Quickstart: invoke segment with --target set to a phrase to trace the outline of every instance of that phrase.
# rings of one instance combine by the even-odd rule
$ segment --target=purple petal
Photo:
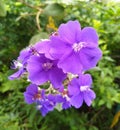
[[[84,99],[85,103],[89,106],[92,104],[92,100],[94,100],[96,96],[93,90],[88,90],[90,91],[84,92],[83,96],[84,94]]]
[[[90,86],[92,83],[92,78],[90,74],[83,74],[85,75],[82,74],[80,75],[79,76],[79,82],[80,84],[78,85],[82,86],[86,86],[86,85]]]
[[[56,102],[57,103],[61,103],[65,100],[64,99],[61,95],[57,95],[55,96]]]
[[[54,100],[55,96],[56,95],[50,94],[46,97],[50,100]]]
[[[45,89],[42,89],[41,91],[41,95],[42,99],[43,99],[47,98],[45,96]]]
[[[35,102],[35,99],[34,101],[33,96],[26,92],[24,92],[24,95],[25,101],[27,104],[31,104]]]
[[[67,109],[71,107],[71,105],[69,101],[64,101],[66,102],[63,102],[62,108],[65,109]]]
[[[73,74],[77,74],[81,73],[83,68],[82,67],[78,53],[76,53],[72,51],[70,53],[63,57],[62,57],[58,63],[58,67],[62,68],[64,70],[62,71],[66,73],[67,72],[69,72]]]
[[[86,27],[83,29],[82,30],[77,36],[78,41],[84,42],[88,43],[88,46],[92,46],[97,47],[98,45],[98,36],[95,29],[91,27]]]
[[[37,85],[45,83],[47,80],[48,82],[48,76],[47,72],[44,71],[42,66],[42,62],[45,60],[40,57],[36,56],[30,56],[32,57],[28,60],[28,64],[27,68],[29,75],[28,79],[29,78],[32,82],[32,83],[37,84]]]
[[[60,87],[64,88],[63,87],[62,83],[65,78],[66,78],[66,74],[63,73],[62,69],[60,69],[56,67],[54,67],[54,68],[50,70],[49,75],[49,79],[51,82],[53,86],[53,87],[57,89],[58,88],[62,88]]]
[[[48,58],[52,58],[51,57],[49,53],[49,51],[51,44],[50,46],[50,41],[48,40],[40,42],[37,43],[33,46],[37,51],[39,54],[46,54],[44,55]]]
[[[22,62],[23,65],[29,58],[31,54],[30,51],[30,49],[28,48],[24,49],[20,52],[19,58],[18,56],[18,60]]]
[[[102,55],[102,53],[100,49],[98,48],[91,48],[93,49],[89,48],[85,47],[87,48],[82,49],[79,54],[81,61],[81,62],[83,66],[84,70],[88,70],[96,66],[97,63],[100,59]]]
[[[56,101],[56,96],[52,94],[49,94],[47,97],[48,100],[53,102],[55,105]]]
[[[31,57],[28,61],[27,69],[29,73],[30,70],[30,72],[35,71],[35,72],[38,71],[42,71],[42,62],[43,62],[41,58],[38,56],[31,56]]]
[[[24,92],[24,96],[25,100],[26,103],[30,104],[34,102],[35,102],[34,97],[38,92],[38,86],[34,84],[30,84],[26,89],[26,92]]]
[[[49,112],[48,109],[47,109],[44,107],[43,106],[40,110],[41,113],[43,117],[46,116],[47,113]]]
[[[51,45],[50,43],[51,46],[49,52],[52,58],[53,57],[55,59],[59,59],[66,53],[64,52],[68,52],[71,46],[66,44],[67,43],[63,41],[63,39],[58,38],[60,37],[52,36],[51,39]]]
[[[38,93],[38,86],[34,84],[30,84],[26,89],[26,92],[32,95],[34,95]]]
[[[46,100],[48,101],[43,101],[42,103],[43,107],[47,109],[48,111],[52,111],[54,108],[54,103],[53,102],[49,100],[50,101]]]
[[[29,71],[29,75],[28,79],[33,83],[37,85],[39,85],[43,84],[48,81],[48,73],[47,75],[45,71],[41,71],[37,70],[39,71],[34,72],[36,71],[32,72]]]
[[[33,46],[39,53],[44,53],[48,51],[49,49],[49,42],[51,41],[47,40],[46,41],[42,41],[37,43]]]
[[[61,24],[58,30],[58,33],[63,40],[68,43],[72,44],[76,42],[76,33],[80,31],[81,29],[80,25],[78,21],[70,21],[65,24]]]
[[[53,110],[54,108],[54,104],[48,101],[42,100],[38,102],[37,103],[37,110],[38,108],[41,112],[42,116],[45,116],[48,112]]]
[[[80,87],[79,82],[77,78],[74,78],[70,83],[68,86],[68,89],[69,95],[78,95],[80,92],[80,88],[79,90]]]
[[[96,98],[96,95],[94,91],[90,89],[88,92],[89,97],[93,100]]]
[[[13,80],[19,78],[20,78],[20,77],[25,71],[23,68],[17,71],[17,72],[13,74],[8,77],[9,80]]]
[[[76,96],[71,97],[70,101],[71,105],[75,107],[76,108],[80,108],[82,106],[83,102],[83,97],[82,93],[80,94],[79,94]]]

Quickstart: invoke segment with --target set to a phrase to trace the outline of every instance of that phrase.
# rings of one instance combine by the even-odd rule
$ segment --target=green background
[[[111,1],[102,1],[92,0],[90,1],[74,0],[70,2],[65,2],[61,0],[22,0],[0,0],[0,130],[120,130],[120,125],[118,121],[113,128],[110,128],[112,121],[115,122],[113,119],[114,115],[120,110],[120,44],[120,2],[116,3]],[[87,26],[91,26],[95,28],[98,33],[99,37],[99,45],[103,53],[103,57],[95,68],[89,71],[93,78],[93,88],[97,96],[91,107],[88,107],[84,104],[80,109],[76,109],[72,108],[67,110],[50,112],[46,117],[42,117],[39,111],[37,111],[34,105],[27,105],[24,101],[23,93],[25,90],[28,83],[26,83],[25,79],[10,81],[8,80],[8,76],[14,72],[10,68],[10,64],[12,60],[17,58],[19,54],[20,50],[24,48],[30,44],[33,44],[41,39],[46,38],[62,23],[69,21],[70,20],[78,20],[80,23],[82,28]],[[39,10],[41,11],[40,15],[36,21],[36,15],[38,15]],[[40,28],[37,27],[40,25]]]

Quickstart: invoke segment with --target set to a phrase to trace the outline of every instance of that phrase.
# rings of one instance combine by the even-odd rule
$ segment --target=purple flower
[[[79,74],[83,71],[88,70],[96,66],[96,65],[98,61],[101,57],[102,55],[101,51],[98,47],[98,36],[95,30],[91,27],[85,27],[82,31],[80,25],[78,21],[69,21],[69,22],[65,24],[61,24],[58,30],[58,35],[55,35],[51,36],[50,41],[51,39],[51,44],[47,46],[49,46],[49,57],[50,55],[52,59],[59,59],[58,66],[58,67],[62,68],[65,73],[67,72],[71,72],[73,74]]]
[[[94,100],[96,96],[93,90],[91,90],[92,79],[90,75],[88,74],[84,74],[86,75],[80,75],[80,77],[78,78],[74,78],[71,82],[68,87],[68,91],[71,96],[70,101],[71,105],[75,107],[76,108],[78,108],[82,106],[84,100],[85,102],[89,107],[91,105],[92,101],[93,100]]]
[[[59,109],[57,110],[67,109],[73,106],[76,108],[80,108],[84,101],[89,107],[96,96],[93,90],[91,89],[92,81],[91,75],[87,74],[83,74],[85,71],[95,67],[98,61],[102,57],[102,53],[98,46],[98,36],[95,30],[91,27],[86,27],[81,30],[80,25],[78,21],[70,21],[65,24],[61,24],[57,32],[53,33],[50,37],[50,39],[46,39],[37,43],[36,44],[21,51],[19,56],[16,61],[14,60],[12,64],[11,69],[17,69],[18,71],[8,77],[11,80],[18,78],[28,73],[28,79],[31,83],[26,89],[24,93],[25,103],[30,104],[35,103],[37,108],[41,113],[43,117],[49,112],[54,110],[54,108]],[[47,82],[51,85],[46,89],[42,89],[37,85],[41,85]]]
[[[42,116],[46,116],[47,113],[54,110],[54,104],[51,102],[46,98],[47,99],[45,99],[38,101],[37,102],[37,109],[40,110],[40,111],[42,115]]]
[[[65,78],[66,78],[66,74],[63,73],[62,69],[58,68],[57,65],[57,61],[51,60],[47,58],[44,55],[40,54],[42,55],[37,55],[31,56],[29,60],[28,61],[27,69],[29,74],[29,77],[28,77],[31,82],[35,84],[40,85],[48,81],[50,81],[55,89],[63,89],[63,87],[62,83]]]
[[[66,92],[65,94],[63,90],[62,94],[58,94],[54,95],[52,100],[54,101],[54,104],[57,104],[55,105],[60,104],[62,105],[62,109],[67,109],[71,107],[71,105],[69,101],[70,99],[68,95],[67,94]]]
[[[26,93],[25,91],[24,93],[25,102],[28,104],[36,103],[37,107],[37,109],[41,111],[42,116],[45,116],[48,112],[53,110],[54,108],[54,104],[52,100],[48,100],[50,99],[45,95],[45,90],[40,90],[40,89],[37,85],[33,84],[29,85],[26,89]]]
[[[27,61],[31,55],[32,55],[31,50],[30,48],[27,48],[21,51],[19,56],[17,60],[14,60],[12,64],[11,69],[18,69],[18,71],[8,77],[10,80],[13,80],[21,77],[26,71],[26,67]]]
[[[43,94],[44,92],[43,91],[41,92],[38,87],[38,86],[34,84],[30,84],[26,89],[26,92],[24,92],[24,96],[25,100],[26,103],[31,104],[37,101],[37,100],[41,100],[43,98]]]

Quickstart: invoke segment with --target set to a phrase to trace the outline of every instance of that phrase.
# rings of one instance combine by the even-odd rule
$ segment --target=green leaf
[[[48,38],[48,34],[44,32],[41,32],[41,33],[34,35],[30,40],[29,44],[32,45],[33,45],[37,42],[42,40],[43,39],[47,39]]]
[[[115,67],[116,71],[120,71],[120,66],[117,66]]]
[[[17,118],[18,120],[18,116],[13,114],[13,113],[9,114],[4,114],[4,116],[0,116],[0,130],[19,130],[18,122]]]
[[[98,104],[100,106],[104,104],[106,102],[104,100],[100,100]]]
[[[105,58],[105,60],[113,62],[114,61],[111,57],[107,56],[103,57]]]
[[[5,17],[6,15],[5,3],[1,0],[0,1],[0,16]]]
[[[117,93],[117,91],[115,95],[112,99],[112,100],[118,103],[120,103],[120,93]]]
[[[98,130],[98,128],[94,126],[92,126],[88,129],[91,130]]]
[[[57,17],[62,16],[63,16],[64,12],[64,7],[56,3],[48,5],[47,5],[44,10],[44,14],[48,16],[53,16],[54,17],[59,16]]]
[[[107,102],[106,107],[107,105],[107,108],[111,109],[112,105],[110,102]]]

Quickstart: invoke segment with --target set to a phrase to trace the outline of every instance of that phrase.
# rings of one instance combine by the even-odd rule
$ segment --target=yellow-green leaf
[[[6,17],[6,12],[5,3],[1,0],[0,1],[0,16],[4,17],[5,15]]]

